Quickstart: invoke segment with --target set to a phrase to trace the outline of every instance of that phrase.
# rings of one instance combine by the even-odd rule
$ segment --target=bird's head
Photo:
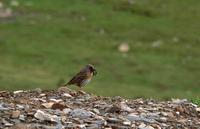
[[[93,65],[89,64],[86,66],[90,71],[91,73],[92,71],[93,75],[95,75],[97,74],[97,72]]]

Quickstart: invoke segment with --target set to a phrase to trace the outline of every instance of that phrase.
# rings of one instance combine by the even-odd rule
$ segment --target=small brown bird
[[[81,88],[86,85],[90,82],[93,76],[97,74],[97,72],[93,65],[89,64],[88,64],[83,68],[82,68],[80,72],[75,75],[69,82],[64,85],[66,86],[71,85],[75,85],[79,87],[80,88]]]

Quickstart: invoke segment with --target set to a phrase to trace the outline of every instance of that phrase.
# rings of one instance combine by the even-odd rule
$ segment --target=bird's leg
[[[82,87],[80,85],[79,87],[79,91],[82,91]]]
[[[79,93],[83,94],[84,95],[87,93],[83,91],[81,86],[80,88],[79,86]]]

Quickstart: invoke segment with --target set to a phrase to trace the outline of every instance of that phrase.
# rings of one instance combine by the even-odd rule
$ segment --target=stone
[[[59,118],[57,117],[59,116],[49,114],[44,112],[40,110],[36,110],[38,111],[34,114],[34,117],[42,121],[50,121],[57,122]]]
[[[18,104],[16,105],[17,109],[24,109],[26,107],[22,106],[24,105]]]
[[[6,107],[5,107],[4,103],[0,103],[0,111],[5,111],[10,109]]]
[[[34,91],[40,94],[41,94],[42,90],[41,88],[37,88],[32,91]]]
[[[189,101],[186,99],[172,99],[172,102],[175,103],[179,104]]]
[[[122,121],[116,118],[109,118],[108,117],[107,122],[112,123],[121,123]]]
[[[154,119],[143,117],[145,116],[140,116],[133,114],[129,114],[126,118],[131,121],[141,121],[149,123],[153,123],[156,121]]]
[[[24,92],[23,90],[18,90],[16,91],[12,92],[15,94],[16,94]]]
[[[53,107],[51,106],[55,103],[54,102],[51,102],[47,103],[43,103],[42,106],[49,109]]]
[[[195,109],[197,110],[195,111],[200,112],[200,107]]]
[[[146,124],[142,123],[137,127],[140,129],[144,129],[146,126]]]
[[[20,115],[19,118],[19,120],[24,121],[25,121],[25,116],[24,115]]]
[[[66,114],[67,114],[72,110],[69,108],[65,108],[64,110],[63,108],[63,113]]]
[[[49,100],[55,103],[58,103],[64,101],[61,99],[52,99],[54,98],[51,99]]]
[[[121,43],[118,48],[119,51],[123,53],[127,53],[128,52],[130,48],[128,44],[129,43],[123,42],[125,43]]]
[[[125,102],[121,102],[120,105],[121,109],[128,112],[132,112],[133,111],[132,107],[131,109],[128,105],[127,106]]]
[[[97,114],[100,114],[100,111],[96,108],[95,108],[91,110],[93,111],[93,112]]]
[[[72,91],[72,90],[65,86],[63,87],[59,87],[57,91],[60,92],[65,93],[63,92],[68,93],[70,94]]]
[[[69,112],[70,116],[83,119],[92,117],[94,114],[92,112],[82,109],[75,109]]]
[[[7,120],[3,119],[2,119],[1,123],[2,123],[7,127],[13,126],[13,124],[9,123]]]
[[[70,94],[66,93],[65,92],[62,96],[69,98],[73,98],[72,97]]]
[[[56,110],[57,109],[62,110],[68,107],[62,103],[55,103],[52,105],[52,109]]]
[[[131,122],[129,121],[125,121],[124,120],[123,125],[131,125]]]
[[[13,119],[19,118],[20,114],[20,111],[18,110],[14,111],[12,111],[12,112],[11,118],[15,118]]]
[[[150,126],[146,126],[142,128],[138,128],[141,129],[156,129],[154,127]]]

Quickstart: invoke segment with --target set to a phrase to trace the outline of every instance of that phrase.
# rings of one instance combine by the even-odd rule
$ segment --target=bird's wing
[[[66,84],[66,85],[70,85],[75,84],[80,85],[80,84],[83,80],[87,78],[87,73],[84,71],[82,71],[78,73],[67,83]]]

